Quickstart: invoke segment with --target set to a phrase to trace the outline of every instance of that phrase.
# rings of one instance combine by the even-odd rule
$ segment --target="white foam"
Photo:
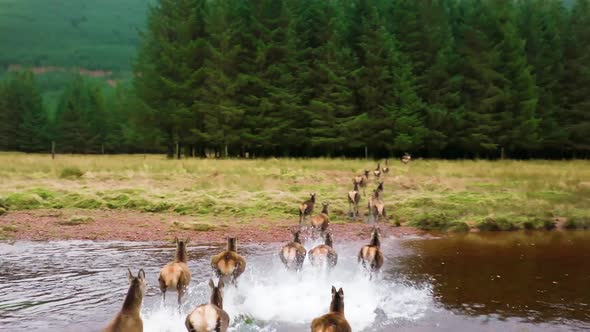
[[[380,331],[379,326],[391,324],[397,320],[416,320],[422,318],[432,305],[430,290],[427,286],[421,287],[410,286],[400,282],[376,279],[372,280],[361,270],[356,261],[357,248],[336,248],[340,258],[338,264],[332,272],[315,270],[306,259],[303,271],[299,276],[285,270],[278,258],[279,246],[275,252],[248,258],[248,265],[246,271],[240,278],[238,288],[226,286],[224,297],[224,308],[231,317],[230,331],[250,331],[265,332],[286,330],[281,326],[292,326],[294,331],[307,331],[312,320],[328,312],[331,299],[331,286],[342,287],[345,295],[345,315],[354,331]],[[160,299],[144,305],[143,315],[145,331],[185,331],[184,320],[186,316],[196,305],[209,302],[208,277],[200,280],[194,278],[188,293],[187,299],[179,313],[175,306],[176,294],[170,292],[167,296],[174,299],[163,305]],[[308,250],[316,243],[305,246]]]

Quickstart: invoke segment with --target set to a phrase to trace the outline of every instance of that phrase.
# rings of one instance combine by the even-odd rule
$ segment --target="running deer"
[[[387,174],[389,171],[388,163],[388,159],[385,160],[385,165],[382,169],[382,173],[385,174]]]
[[[374,175],[376,179],[379,179],[381,175],[381,170],[380,163],[378,163],[376,168],[373,172]]]
[[[382,252],[380,248],[380,231],[378,227],[373,227],[372,232],[371,239],[369,244],[362,247],[358,255],[358,261],[370,274],[370,278],[372,279],[373,274],[378,273],[382,266],[384,261],[384,257]]]
[[[222,280],[219,280],[217,288],[214,284],[214,281],[210,279],[209,284],[211,291],[211,295],[209,304],[203,304],[198,306],[186,317],[185,324],[186,327],[189,332],[226,332],[228,328],[230,319],[226,311],[223,310],[223,292],[224,284]]]
[[[293,241],[285,245],[281,250],[279,254],[281,260],[287,269],[290,270],[301,271],[307,252],[303,246],[300,239],[301,232],[302,231],[298,230],[293,232]]]
[[[411,156],[410,154],[406,152],[401,158],[401,162],[405,164],[409,163],[411,160]]]
[[[130,286],[123,304],[123,307],[110,323],[101,331],[106,332],[143,332],[143,322],[140,313],[143,298],[147,287],[144,269],[139,270],[137,277],[134,277],[130,269],[128,269],[128,277]]]
[[[310,250],[308,254],[309,259],[311,264],[316,267],[321,267],[326,265],[330,269],[336,266],[338,260],[338,256],[336,252],[333,248],[333,242],[331,233],[327,232],[325,236],[325,240],[324,244],[319,245]]]
[[[351,328],[344,315],[344,294],[341,287],[337,292],[335,287],[332,285],[332,298],[329,313],[314,319],[311,324],[311,332],[352,332]]]
[[[312,217],[311,220],[311,227],[312,235],[315,239],[315,235],[318,233],[323,237],[329,225],[330,219],[328,214],[328,210],[329,202],[322,202],[322,210],[320,214]]]
[[[214,256],[211,261],[212,268],[218,277],[226,283],[232,283],[237,286],[237,278],[245,271],[246,265],[246,261],[241,255],[237,253],[237,238],[228,238],[226,250]]]
[[[385,217],[385,211],[384,204],[380,196],[381,191],[379,187],[373,191],[373,195],[368,199],[368,205],[369,217],[372,218],[372,222],[374,223]]]
[[[188,256],[186,247],[189,241],[188,238],[184,241],[175,238],[176,248],[176,253],[173,262],[167,264],[161,269],[158,280],[160,289],[165,301],[166,290],[176,290],[178,294],[178,302],[179,306],[191,280],[191,273],[188,267]]]
[[[360,195],[358,187],[359,185],[358,183],[354,183],[354,189],[348,193],[349,211],[351,211],[352,217],[353,219],[357,217],[358,215],[358,207],[360,200]]]
[[[311,215],[313,211],[315,202],[316,202],[316,194],[314,193],[310,193],[310,199],[300,204],[299,209],[299,225],[301,226],[304,221],[305,217]]]
[[[369,171],[365,169],[364,172],[364,174],[359,176],[355,176],[353,179],[353,184],[357,184],[359,187],[363,189],[363,196],[366,196],[366,192],[365,192],[368,181],[369,173]]]

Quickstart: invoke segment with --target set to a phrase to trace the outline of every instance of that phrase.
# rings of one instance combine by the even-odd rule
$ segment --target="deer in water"
[[[329,203],[324,201],[322,204],[322,210],[320,214],[316,215],[311,218],[311,227],[312,235],[315,239],[315,236],[318,232],[323,237],[325,233],[328,228],[330,220],[328,213],[328,209]]]
[[[147,288],[144,269],[140,269],[136,278],[128,268],[128,277],[130,286],[123,304],[123,307],[110,323],[101,331],[106,332],[143,332],[143,322],[140,313],[143,298]]]
[[[358,261],[370,274],[370,278],[372,279],[373,274],[379,272],[382,266],[384,261],[384,257],[382,252],[380,248],[380,231],[378,227],[373,227],[372,232],[371,239],[369,244],[362,247],[358,255]]]
[[[409,163],[411,160],[411,156],[410,154],[406,152],[401,158],[401,162],[405,164]]]
[[[353,179],[353,184],[358,184],[359,187],[363,189],[363,196],[367,195],[366,194],[365,190],[368,183],[369,177],[369,171],[365,169],[364,172],[364,174],[359,176],[355,176]]]
[[[373,222],[378,222],[381,218],[385,217],[385,211],[384,204],[380,196],[381,191],[379,187],[373,191],[373,195],[369,198],[368,203],[369,216]]]
[[[176,249],[176,253],[173,262],[166,264],[161,270],[158,278],[160,289],[165,300],[166,291],[170,289],[178,291],[178,304],[180,305],[185,292],[191,280],[191,273],[188,267],[188,256],[186,247],[189,240],[182,241],[175,237]]]
[[[237,238],[228,238],[226,250],[214,256],[211,261],[211,266],[218,277],[226,283],[232,283],[236,286],[237,278],[245,271],[246,265],[246,261],[241,255],[237,253]]]
[[[316,202],[316,194],[314,193],[310,193],[310,199],[300,204],[299,209],[299,225],[301,226],[304,221],[305,217],[311,215],[313,211],[315,202]]]
[[[211,295],[209,304],[203,304],[198,306],[186,317],[185,324],[186,327],[189,332],[226,332],[228,328],[230,319],[226,311],[223,310],[223,292],[224,284],[222,280],[219,280],[217,288],[214,284],[214,281],[210,279],[209,284],[211,291]]]
[[[332,285],[332,298],[329,313],[314,319],[311,324],[311,332],[352,332],[351,328],[344,315],[344,294],[341,287],[337,292],[335,287]]]
[[[388,159],[385,160],[385,165],[382,169],[382,173],[385,174],[387,174],[389,171],[388,163]]]
[[[378,163],[376,168],[373,172],[374,175],[376,179],[379,179],[381,175],[381,170],[380,163]]]
[[[358,183],[354,183],[354,189],[348,193],[349,211],[351,211],[352,217],[353,219],[357,217],[358,215],[358,207],[360,200],[360,195],[358,187],[359,185]]]
[[[301,271],[307,252],[303,246],[300,239],[301,232],[302,231],[298,230],[293,232],[293,241],[287,244],[283,247],[279,253],[280,258],[284,265],[289,270]]]
[[[333,242],[331,233],[327,232],[325,236],[324,244],[319,245],[310,250],[308,254],[309,259],[312,265],[318,267],[324,266],[325,263],[329,269],[333,268],[337,264],[338,256],[336,252],[333,248]]]

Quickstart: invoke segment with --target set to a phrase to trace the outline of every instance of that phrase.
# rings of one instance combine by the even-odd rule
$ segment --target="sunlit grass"
[[[60,209],[129,209],[155,213],[168,212],[195,216],[202,224],[193,227],[209,230],[210,222],[228,221],[237,222],[259,219],[271,221],[297,220],[297,204],[307,198],[310,192],[317,193],[319,202],[330,201],[330,214],[334,222],[347,222],[348,205],[346,195],[352,188],[351,177],[365,169],[374,169],[375,163],[367,160],[322,159],[208,160],[195,159],[170,160],[154,155],[79,156],[75,155],[59,155],[54,161],[48,155],[0,154],[0,206],[12,210],[55,208]],[[590,161],[462,161],[416,160],[406,166],[392,159],[389,173],[385,178],[385,200],[389,221],[426,228],[450,228],[464,231],[464,224],[473,227],[489,225],[500,228],[543,228],[556,217],[573,218],[575,226],[590,217]],[[361,200],[361,213],[366,213],[366,197]],[[368,196],[376,184],[372,180],[367,190]]]

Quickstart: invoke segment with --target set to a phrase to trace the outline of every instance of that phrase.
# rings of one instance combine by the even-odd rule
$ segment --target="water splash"
[[[317,270],[306,260],[303,271],[298,275],[285,270],[278,257],[279,246],[254,257],[248,257],[248,265],[246,271],[240,278],[238,287],[226,286],[224,293],[224,308],[231,318],[230,331],[266,332],[277,331],[307,331],[313,319],[328,312],[331,299],[331,286],[342,287],[345,294],[345,315],[354,331],[384,331],[397,321],[417,320],[423,317],[432,304],[429,286],[411,286],[401,281],[376,279],[371,281],[358,265],[356,260],[357,248],[353,246],[340,247],[336,244],[335,248],[339,254],[339,264],[331,271]],[[208,279],[194,280],[188,292],[186,303],[178,310],[171,300],[165,306],[160,301],[144,306],[143,313],[145,331],[184,331],[184,318],[196,305],[209,302]],[[311,249],[318,241],[306,244],[306,249]]]

